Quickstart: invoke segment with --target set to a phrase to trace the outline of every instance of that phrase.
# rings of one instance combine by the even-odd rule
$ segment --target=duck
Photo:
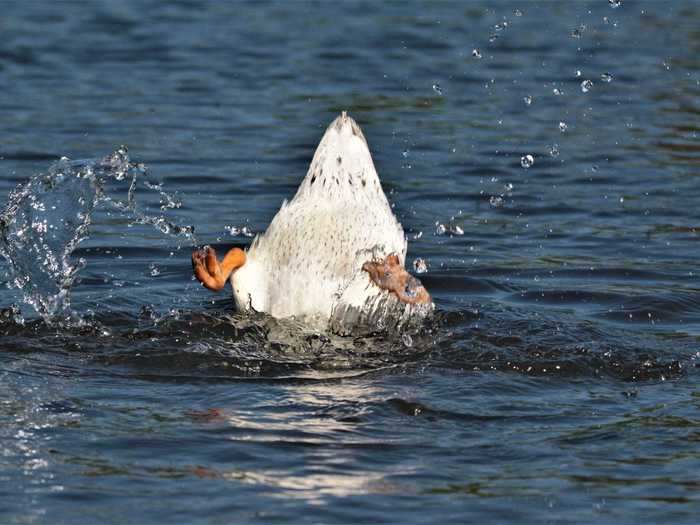
[[[218,292],[230,281],[236,306],[239,310],[261,312],[278,319],[291,318],[322,326],[352,325],[370,321],[383,325],[387,319],[402,320],[426,317],[436,308],[430,295],[420,281],[406,270],[407,238],[384,192],[365,137],[356,121],[344,111],[327,128],[313,156],[307,173],[293,198],[284,201],[264,233],[257,235],[247,249],[233,247],[220,260],[212,246],[205,246],[192,252],[193,275],[207,289]]]

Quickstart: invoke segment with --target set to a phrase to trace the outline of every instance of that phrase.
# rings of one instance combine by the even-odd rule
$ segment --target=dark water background
[[[700,388],[700,298],[698,248],[700,221],[700,3],[624,1],[619,8],[599,2],[477,3],[209,3],[189,2],[5,3],[0,18],[0,189],[3,196],[60,157],[93,158],[107,155],[121,144],[183,203],[167,212],[174,221],[195,226],[198,240],[222,246],[251,240],[228,233],[226,225],[262,232],[281,202],[294,194],[325,126],[344,108],[362,125],[387,192],[409,236],[409,261],[422,256],[430,266],[423,278],[441,312],[422,335],[340,340],[285,331],[269,320],[233,316],[229,292],[214,296],[191,280],[189,244],[101,211],[76,254],[88,260],[73,288],[72,309],[85,320],[82,326],[46,326],[15,291],[2,286],[0,307],[21,306],[21,316],[0,323],[0,523],[500,523],[697,523],[700,507]],[[435,234],[441,224],[465,234]],[[529,169],[520,165],[526,154],[535,161]]]

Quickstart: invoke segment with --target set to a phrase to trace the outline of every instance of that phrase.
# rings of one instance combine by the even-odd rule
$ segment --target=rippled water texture
[[[7,3],[0,18],[0,186],[4,243],[0,277],[0,522],[68,524],[119,523],[544,523],[696,523],[700,507],[700,398],[699,175],[700,161],[700,8],[697,2],[598,2],[582,3],[286,3],[252,4],[181,2]],[[191,279],[191,244],[246,245],[296,189],[326,125],[344,108],[362,125],[390,200],[409,237],[409,259],[438,304],[438,317],[416,331],[347,337],[311,332],[293,323],[236,314],[229,292],[213,295]],[[6,208],[21,190],[70,165],[77,172],[117,152],[123,143],[139,176],[137,187],[105,170],[97,185],[71,178],[52,188],[31,186],[49,208]],[[46,213],[46,223],[29,220],[27,233],[51,243],[54,258],[28,244],[10,254],[7,241],[33,212]]]

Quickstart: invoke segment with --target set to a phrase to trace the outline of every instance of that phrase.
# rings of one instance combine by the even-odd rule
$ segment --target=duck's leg
[[[370,261],[363,264],[362,269],[367,272],[374,283],[381,288],[395,294],[400,301],[410,304],[426,304],[431,302],[431,298],[429,294],[418,279],[409,274],[400,263],[397,254],[392,254],[381,260]]]
[[[192,253],[192,264],[195,277],[207,288],[217,292],[223,289],[231,273],[245,263],[246,257],[245,252],[239,248],[233,248],[229,250],[220,264],[217,259],[215,250],[211,246],[206,246],[201,249],[197,250]]]

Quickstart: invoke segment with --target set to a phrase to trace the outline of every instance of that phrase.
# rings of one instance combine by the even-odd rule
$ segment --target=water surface
[[[421,257],[429,268],[421,278],[439,306],[437,319],[410,337],[382,334],[354,339],[307,333],[269,319],[236,315],[228,292],[214,296],[191,279],[191,239],[166,234],[104,206],[93,214],[88,236],[70,256],[86,263],[71,286],[70,322],[48,324],[23,300],[21,291],[3,286],[0,349],[0,522],[5,523],[423,523],[428,522],[695,523],[700,509],[700,393],[697,366],[700,357],[699,212],[700,8],[696,2],[599,2],[583,3],[274,3],[120,2],[5,5],[0,25],[0,194],[5,195],[61,158],[100,159],[127,144],[129,155],[179,203],[162,207],[158,190],[138,189],[141,209],[195,228],[196,241],[220,247],[251,242],[240,230],[262,232],[284,198],[293,196],[326,125],[344,108],[362,125],[389,198],[409,237],[409,262]],[[10,267],[1,262],[1,284],[11,284]]]

